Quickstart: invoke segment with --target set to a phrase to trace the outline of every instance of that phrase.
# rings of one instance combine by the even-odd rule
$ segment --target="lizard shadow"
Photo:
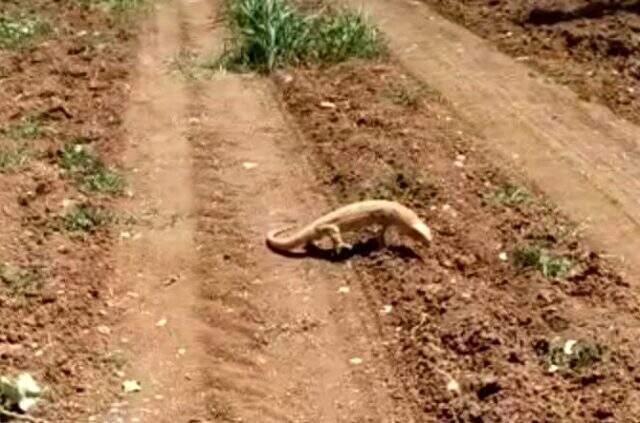
[[[345,261],[356,256],[363,257],[367,257],[376,252],[385,248],[393,254],[405,259],[422,259],[417,253],[410,248],[405,246],[389,245],[383,248],[375,238],[353,244],[352,248],[344,250],[339,253],[332,249],[321,248],[311,243],[306,247],[305,252],[295,256],[300,258],[304,257],[317,259],[335,263]]]

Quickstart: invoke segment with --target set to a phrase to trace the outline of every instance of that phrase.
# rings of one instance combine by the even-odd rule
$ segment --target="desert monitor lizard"
[[[269,231],[266,237],[267,245],[277,252],[291,252],[298,247],[306,246],[312,241],[328,236],[333,242],[335,250],[339,253],[344,249],[350,249],[351,245],[344,242],[341,235],[342,231],[353,230],[361,228],[371,224],[378,224],[383,226],[379,236],[379,241],[384,244],[384,238],[387,227],[396,226],[402,233],[427,244],[432,241],[432,234],[430,228],[410,209],[396,202],[383,200],[368,200],[345,205],[317,219],[289,236],[280,236],[291,227]]]

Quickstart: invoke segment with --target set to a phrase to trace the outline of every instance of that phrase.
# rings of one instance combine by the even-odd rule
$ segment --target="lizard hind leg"
[[[316,228],[319,233],[325,234],[330,237],[334,245],[334,248],[337,254],[340,254],[344,249],[348,250],[352,248],[352,246],[344,241],[342,238],[341,232],[338,226],[334,224],[327,224],[325,225],[321,225]]]

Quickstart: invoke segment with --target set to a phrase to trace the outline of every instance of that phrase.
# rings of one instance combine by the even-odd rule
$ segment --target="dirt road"
[[[139,239],[121,244],[116,276],[129,283],[124,294],[135,297],[119,334],[133,344],[130,377],[141,382],[142,391],[125,405],[117,404],[110,410],[113,418],[136,418],[143,422],[204,421],[213,414],[215,421],[298,422],[413,421],[410,410],[392,392],[397,387],[382,355],[368,313],[348,266],[284,259],[264,248],[263,234],[273,227],[298,222],[328,209],[300,152],[298,135],[289,128],[267,80],[220,74],[207,81],[191,81],[167,73],[167,63],[185,48],[208,53],[221,48],[224,34],[211,28],[221,5],[207,0],[180,0],[160,4],[142,33],[137,70],[127,121],[131,144],[125,160],[135,183],[131,209],[148,217],[147,227],[141,230]]]

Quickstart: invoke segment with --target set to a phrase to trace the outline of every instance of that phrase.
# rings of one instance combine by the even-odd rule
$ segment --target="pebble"
[[[337,108],[336,104],[328,101],[324,101],[320,102],[320,107],[326,109],[335,109]]]
[[[107,326],[103,325],[101,325],[96,328],[96,329],[98,332],[104,335],[108,335],[111,333],[111,329]]]

